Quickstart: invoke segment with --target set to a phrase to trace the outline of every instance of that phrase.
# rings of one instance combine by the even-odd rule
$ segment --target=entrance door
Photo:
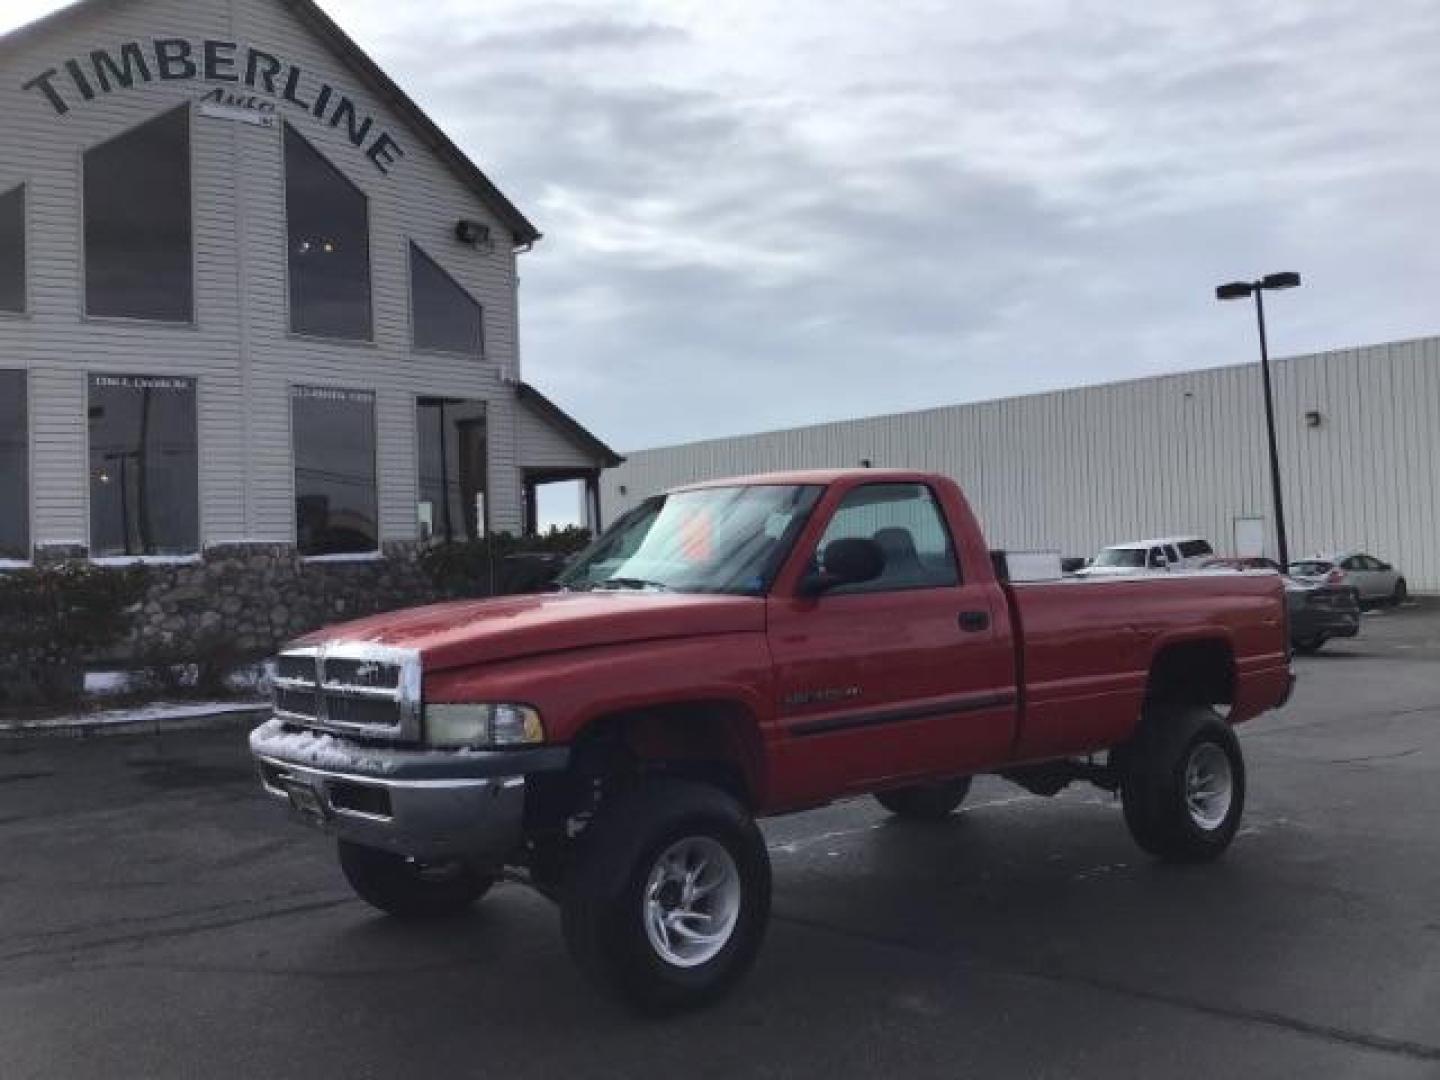
[[[839,538],[862,537],[876,540],[886,555],[885,571],[876,581],[836,589],[817,598],[776,596],[771,602],[769,637],[775,669],[780,741],[775,781],[797,804],[848,788],[863,789],[908,779],[959,775],[1008,754],[1015,731],[1016,704],[1014,660],[1005,621],[1006,605],[998,585],[966,583],[940,509],[931,490],[921,483],[876,483],[852,489],[838,507],[812,557],[821,566],[826,546]]]
[[[1246,558],[1256,558],[1263,557],[1265,552],[1265,519],[1261,517],[1236,517],[1233,522],[1234,536],[1234,552],[1237,557]]]
[[[468,537],[481,538],[489,534],[486,507],[486,486],[488,468],[486,419],[482,416],[478,418],[461,419],[457,421],[458,436],[459,480]]]

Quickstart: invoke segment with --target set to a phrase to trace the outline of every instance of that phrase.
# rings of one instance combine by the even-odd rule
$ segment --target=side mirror
[[[821,554],[822,569],[817,573],[811,574],[801,582],[800,591],[802,595],[814,597],[841,586],[865,583],[879,578],[885,569],[885,554],[880,545],[871,538],[840,538],[827,545]]]

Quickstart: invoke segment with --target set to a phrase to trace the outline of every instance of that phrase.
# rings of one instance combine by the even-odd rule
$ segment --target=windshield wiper
[[[664,583],[645,579],[628,577],[614,577],[594,584],[595,589],[629,589],[640,590],[651,588],[663,591],[669,591],[669,586]]]

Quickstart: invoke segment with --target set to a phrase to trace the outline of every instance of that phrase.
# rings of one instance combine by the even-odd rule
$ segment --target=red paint
[[[866,470],[775,474],[745,482],[825,485],[827,489],[767,598],[624,591],[559,594],[449,604],[383,615],[313,635],[306,643],[344,639],[410,646],[422,652],[427,702],[518,701],[538,707],[552,742],[569,743],[598,718],[652,706],[693,702],[725,703],[744,719],[739,741],[763,812],[805,806],[910,778],[941,777],[1105,750],[1126,740],[1138,722],[1152,661],[1166,646],[1201,641],[1221,643],[1233,653],[1236,691],[1229,719],[1239,723],[1283,703],[1290,684],[1282,579],[1267,575],[1175,574],[1002,586],[996,579],[983,535],[959,488],[949,479],[913,472]],[[962,579],[956,587],[811,599],[798,595],[798,583],[834,509],[852,487],[877,482],[926,483],[936,494],[951,527]],[[988,615],[988,628],[962,630],[961,613]]]

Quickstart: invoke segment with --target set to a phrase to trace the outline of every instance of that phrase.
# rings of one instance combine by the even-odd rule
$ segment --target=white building
[[[12,564],[53,557],[201,559],[215,549],[297,550],[302,557],[371,559],[394,546],[533,526],[533,487],[547,481],[583,479],[593,484],[615,455],[522,381],[517,330],[517,256],[540,239],[536,228],[317,6],[308,0],[85,0],[0,39],[0,497],[0,558]]]
[[[963,485],[995,546],[1086,555],[1109,543],[1161,535],[1196,534],[1210,538],[1220,552],[1251,546],[1248,537],[1264,534],[1266,551],[1275,553],[1259,367],[1252,364],[641,451],[603,476],[604,505],[613,517],[655,492],[687,481],[800,467],[909,466],[949,474]],[[1440,591],[1440,337],[1283,359],[1273,364],[1279,448],[1291,557],[1354,546],[1398,565],[1414,591]]]

